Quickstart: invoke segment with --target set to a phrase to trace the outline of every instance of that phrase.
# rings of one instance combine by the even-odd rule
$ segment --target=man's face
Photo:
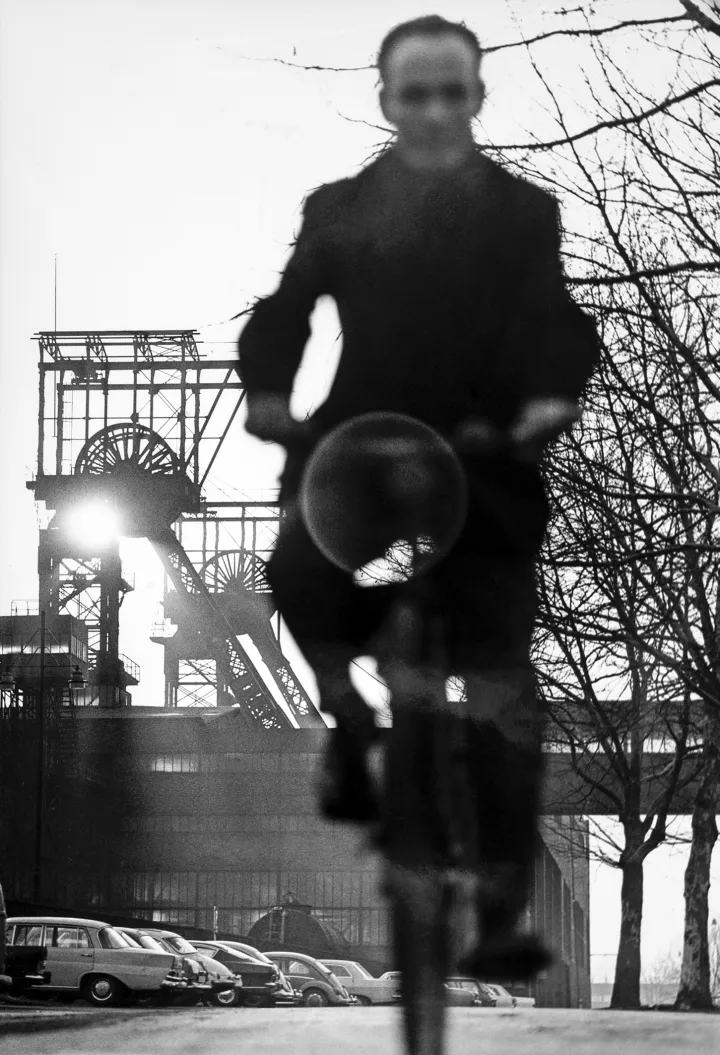
[[[404,142],[416,149],[434,151],[448,150],[467,141],[471,121],[482,105],[484,89],[478,75],[477,58],[469,44],[454,33],[439,37],[416,36],[400,41],[390,53],[380,98],[383,115],[393,125]]]

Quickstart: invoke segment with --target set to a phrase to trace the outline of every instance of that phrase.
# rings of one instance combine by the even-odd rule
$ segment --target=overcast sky
[[[297,227],[301,200],[315,185],[356,171],[385,134],[370,125],[383,123],[376,101],[374,72],[310,72],[269,61],[274,58],[309,65],[362,67],[371,64],[381,37],[394,23],[434,10],[414,0],[368,0],[356,6],[321,0],[71,0],[0,0],[0,445],[0,613],[8,613],[12,599],[37,597],[35,507],[25,484],[35,469],[37,386],[36,330],[54,328],[54,261],[58,268],[57,329],[194,328],[210,348],[231,353],[240,325],[227,320],[274,285]],[[143,682],[133,695],[137,703],[161,702],[161,651],[146,639],[160,599],[161,575],[142,542],[123,546],[125,569],[135,576],[136,591],[125,600],[122,649],[142,664]],[[510,142],[527,128],[540,132],[547,121],[532,90],[524,55],[502,52],[486,59],[484,70],[489,92],[483,132],[492,141]],[[486,0],[481,4],[467,1],[437,5],[443,16],[465,20],[487,45],[518,39],[562,23],[560,0]],[[648,957],[679,946],[682,924],[682,857],[663,849],[649,859],[644,944]],[[297,411],[318,403],[331,380],[337,330],[333,308],[325,304],[316,315],[316,330],[296,396]],[[229,490],[274,487],[281,454],[237,435],[223,482]],[[614,952],[619,915],[619,875],[605,870],[594,878],[593,953]],[[566,41],[543,46],[542,59],[565,88],[569,108],[583,71],[582,47]],[[597,0],[593,8],[611,22],[614,15],[678,13],[676,0]],[[652,63],[645,51],[637,60]]]

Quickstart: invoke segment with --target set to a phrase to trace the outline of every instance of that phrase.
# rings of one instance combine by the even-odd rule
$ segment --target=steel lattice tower
[[[88,702],[114,707],[128,702],[127,687],[138,683],[139,669],[119,651],[119,612],[124,595],[133,587],[123,578],[117,539],[102,544],[78,541],[71,531],[72,517],[91,504],[118,516],[122,536],[149,539],[166,569],[165,622],[151,637],[165,646],[166,706],[237,706],[246,722],[268,728],[323,726],[322,719],[282,653],[273,626],[263,559],[272,547],[280,514],[277,503],[232,502],[209,495],[208,478],[245,397],[233,360],[201,355],[193,330],[39,332],[40,352],[40,397],[37,477],[27,485],[53,515],[39,534],[40,607],[49,617],[70,613],[87,623],[90,669]]]

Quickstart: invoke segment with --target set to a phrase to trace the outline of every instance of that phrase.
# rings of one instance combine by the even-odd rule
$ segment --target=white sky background
[[[245,57],[282,59],[329,66],[370,65],[383,34],[395,23],[436,9],[449,18],[464,19],[487,45],[517,39],[567,22],[549,13],[564,6],[557,0],[419,3],[415,0],[371,0],[351,6],[323,0],[77,0],[0,0],[0,450],[0,613],[9,613],[11,600],[36,597],[37,511],[25,484],[35,469],[38,355],[32,333],[53,327],[54,256],[58,259],[58,329],[196,328],[205,342],[231,356],[240,325],[226,321],[275,284],[297,226],[301,199],[314,186],[356,171],[383,135],[359,122],[383,123],[376,101],[374,72],[312,73]],[[124,603],[121,649],[142,664],[143,682],[133,693],[136,704],[162,702],[162,650],[147,639],[161,597],[162,577],[142,541],[123,545],[124,566],[137,587]],[[496,142],[524,141],[523,126],[539,133],[547,124],[535,101],[525,60],[519,52],[488,56],[483,70],[490,94],[483,114],[485,135]],[[661,848],[647,861],[644,948],[649,959],[679,945],[682,929],[682,855]],[[237,433],[216,470],[228,494],[275,486],[281,454]],[[335,312],[325,305],[315,314],[316,330],[299,383],[295,407],[299,411],[320,401],[331,379],[337,329]],[[614,952],[619,922],[619,875],[607,869],[594,870],[592,952]],[[537,51],[565,87],[568,102],[577,95],[583,63],[581,46],[564,40]],[[599,0],[593,7],[607,18],[679,13],[675,0]],[[720,914],[716,876],[715,915]]]

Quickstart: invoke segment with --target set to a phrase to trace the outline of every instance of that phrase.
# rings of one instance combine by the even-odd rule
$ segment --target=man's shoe
[[[458,970],[475,978],[499,982],[530,982],[541,972],[549,968],[553,961],[552,955],[536,935],[505,931],[493,935],[460,961]]]
[[[323,764],[323,771],[319,783],[320,806],[322,814],[329,819],[362,823],[374,823],[380,819],[380,810],[373,788],[366,757],[367,745],[364,738],[355,735],[350,731],[339,727],[331,730]]]

